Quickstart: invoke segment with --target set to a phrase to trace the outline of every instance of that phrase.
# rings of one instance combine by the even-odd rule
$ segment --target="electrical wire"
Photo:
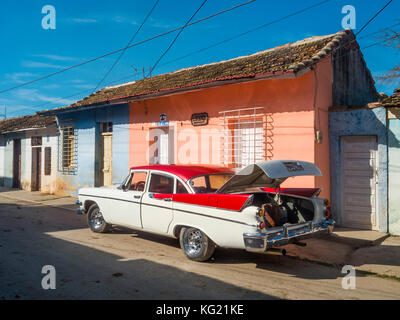
[[[151,9],[148,13],[143,21],[130,40],[127,45],[117,58],[113,64],[106,73],[93,90],[93,92],[95,92],[112,71],[114,68],[119,62],[128,48],[134,40],[142,28],[157,6],[160,0],[156,0],[156,1]]]
[[[356,38],[372,21],[387,7],[388,7],[393,0],[390,0],[387,4],[374,15],[369,21],[365,24],[364,25],[356,34]]]
[[[280,18],[261,25],[257,27],[248,30],[242,33],[236,35],[229,38],[200,49],[191,52],[187,54],[177,58],[161,64],[160,66],[165,66],[172,63],[182,60],[188,57],[202,52],[236,39],[237,39],[246,35],[264,28],[282,21],[312,9],[331,1],[332,0],[325,0],[320,2],[289,14],[285,16]],[[128,79],[140,74],[140,72],[137,72],[131,75],[123,77],[108,83],[108,85],[120,82],[120,81]],[[81,92],[80,92],[55,100],[55,102],[59,101],[86,93],[92,90],[86,90]],[[33,107],[34,109],[39,108],[47,104],[47,102]]]
[[[130,45],[126,47],[115,50],[102,55],[72,66],[65,68],[55,72],[24,83],[20,84],[16,86],[1,90],[0,94],[14,90],[42,80],[46,79],[65,72],[82,66],[95,61],[99,60],[108,56],[113,55],[124,50],[146,43],[153,40],[164,36],[179,30],[199,23],[209,19],[225,13],[236,9],[254,2],[257,0],[251,0],[213,14],[201,19],[192,22],[187,25],[179,27],[173,29],[141,41]]]
[[[179,30],[178,34],[176,36],[165,51],[163,52],[156,62],[155,62],[150,71],[152,73],[155,69],[164,56],[165,56],[175,43],[183,31],[193,19],[196,15],[206,3],[209,0],[204,0],[200,6],[192,15],[186,23],[183,28]]]

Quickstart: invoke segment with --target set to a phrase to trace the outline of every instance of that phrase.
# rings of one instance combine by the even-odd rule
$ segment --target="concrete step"
[[[390,236],[389,234],[376,231],[372,230],[367,230],[350,228],[336,227],[333,233],[330,237],[326,237],[327,240],[329,240],[349,245],[356,249],[356,248],[360,248],[377,245],[381,243]]]

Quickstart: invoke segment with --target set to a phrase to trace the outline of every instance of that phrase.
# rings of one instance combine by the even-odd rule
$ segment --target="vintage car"
[[[330,218],[328,201],[318,197],[320,189],[280,189],[280,185],[288,178],[309,175],[316,176],[321,175],[319,168],[311,163],[302,161],[281,160],[262,162],[247,166],[235,174],[232,169],[203,166],[154,165],[131,168],[128,177],[117,187],[83,188],[79,190],[78,213],[86,213],[89,226],[93,232],[106,232],[113,224],[179,238],[182,250],[188,258],[197,261],[205,261],[211,257],[216,247],[240,248],[252,251],[261,252],[290,243],[303,244],[300,240],[332,231],[334,223]]]

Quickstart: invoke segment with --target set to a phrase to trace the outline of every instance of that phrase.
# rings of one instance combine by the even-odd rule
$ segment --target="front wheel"
[[[98,233],[103,233],[107,232],[110,228],[110,225],[106,223],[99,208],[97,204],[92,204],[94,205],[91,205],[88,211],[87,218],[88,216],[88,224],[91,230],[92,231]]]
[[[201,230],[194,228],[182,228],[180,235],[180,242],[181,248],[187,257],[192,260],[200,262],[210,259],[213,254],[215,250],[216,246]]]

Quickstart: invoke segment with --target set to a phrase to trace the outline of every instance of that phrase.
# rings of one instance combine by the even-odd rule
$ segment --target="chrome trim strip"
[[[235,223],[241,224],[253,227],[257,227],[256,223],[255,225],[254,225],[239,221],[212,216],[210,215],[202,214],[190,211],[179,209],[174,208],[170,210],[172,210],[191,214],[198,215],[202,216],[216,219]],[[169,209],[169,207],[167,207],[151,204],[144,203],[133,201],[115,198],[110,197],[98,196],[92,195],[80,194],[80,196],[94,197],[119,201],[129,202],[132,203],[145,205],[150,206],[157,207],[165,209]],[[238,212],[238,211],[229,210],[229,211]],[[226,209],[219,209],[222,210],[228,210]],[[200,206],[203,207],[207,207],[205,206]],[[195,206],[199,206],[201,205],[197,205]],[[188,203],[183,203],[186,204]],[[214,208],[216,207],[211,207]]]

